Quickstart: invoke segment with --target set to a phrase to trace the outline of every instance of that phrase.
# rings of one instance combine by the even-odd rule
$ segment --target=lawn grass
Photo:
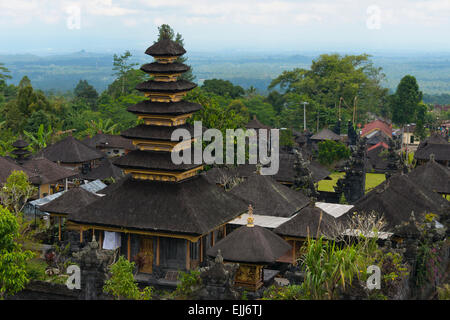
[[[345,173],[343,172],[334,172],[329,176],[332,180],[322,180],[318,182],[318,191],[335,192],[333,187],[337,185],[336,184],[338,179],[344,177]],[[377,186],[385,180],[385,175],[376,173],[366,173],[366,180],[365,191],[366,193],[373,189],[373,188]]]

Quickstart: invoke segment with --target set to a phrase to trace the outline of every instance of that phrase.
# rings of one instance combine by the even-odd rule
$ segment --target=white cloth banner
[[[103,249],[114,250],[120,247],[121,247],[121,234],[116,232],[112,232],[104,231]]]

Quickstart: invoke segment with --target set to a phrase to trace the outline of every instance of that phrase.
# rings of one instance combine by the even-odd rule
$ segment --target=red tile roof
[[[363,127],[361,136],[365,136],[372,132],[376,130],[379,130],[384,133],[389,137],[392,137],[392,125],[388,124],[385,122],[381,120],[376,120],[369,123],[365,124],[365,126]]]
[[[369,151],[376,148],[380,146],[382,146],[386,149],[390,148],[389,147],[385,142],[380,142],[367,149],[367,151]]]

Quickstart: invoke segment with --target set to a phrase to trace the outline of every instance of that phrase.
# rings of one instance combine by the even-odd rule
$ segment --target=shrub
[[[147,287],[142,291],[140,291],[136,282],[133,275],[134,263],[128,261],[122,256],[120,256],[117,262],[110,266],[111,275],[110,279],[106,280],[104,285],[103,290],[106,293],[112,294],[117,300],[125,299],[140,300],[148,300],[152,298],[153,289],[151,287]]]

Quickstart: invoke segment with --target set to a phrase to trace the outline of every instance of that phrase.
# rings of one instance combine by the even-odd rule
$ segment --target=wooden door
[[[152,273],[153,257],[154,254],[153,249],[153,238],[149,237],[144,237],[140,239],[140,249],[139,254],[143,259],[144,263],[141,267],[139,271],[145,273]]]

